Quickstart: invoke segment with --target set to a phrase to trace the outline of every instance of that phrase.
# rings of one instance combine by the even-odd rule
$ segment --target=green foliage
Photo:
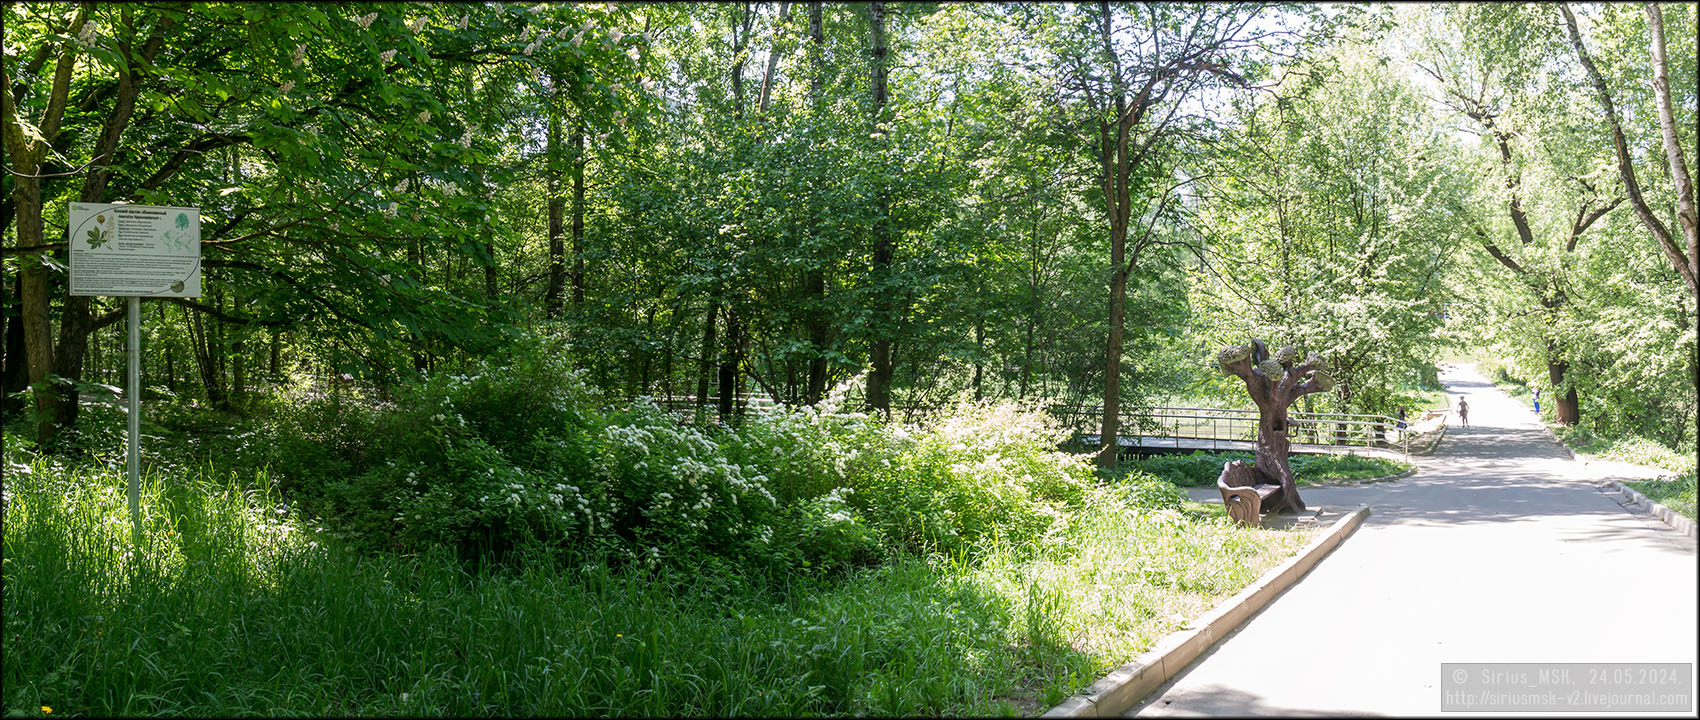
[[[1336,454],[1301,455],[1293,458],[1291,464],[1297,483],[1304,484],[1357,480],[1391,476],[1410,470],[1412,466],[1408,463],[1383,458],[1346,453]]]
[[[74,466],[24,449],[8,434],[5,445],[3,702],[6,714],[34,714],[45,704],[57,714],[561,715],[1033,715],[1153,644],[1186,617],[1235,592],[1303,544],[1305,534],[1241,528],[1219,520],[1192,522],[1173,512],[1133,513],[1109,491],[1091,491],[1039,559],[1004,545],[974,562],[899,557],[822,582],[799,576],[778,591],[713,557],[651,569],[592,561],[564,565],[550,553],[522,552],[509,563],[468,568],[440,549],[405,555],[361,552],[255,478],[250,488],[219,471],[148,474],[142,489],[144,550],[133,550],[122,473]]]
[[[1220,258],[1209,272],[1201,266],[1188,284],[1199,322],[1194,331],[1204,349],[1244,342],[1248,336],[1280,337],[1320,354],[1333,381],[1332,392],[1315,396],[1319,411],[1393,414],[1403,401],[1400,390],[1433,373],[1450,259],[1445,250],[1458,242],[1460,230],[1450,211],[1437,201],[1465,190],[1453,173],[1450,149],[1412,80],[1387,58],[1373,36],[1348,32],[1294,62],[1305,74],[1283,83],[1275,93],[1232,103],[1224,151],[1209,156],[1215,198],[1200,214],[1205,233]],[[1226,377],[1213,383],[1220,395],[1244,394],[1237,381]],[[1249,264],[1269,268],[1267,272],[1226,271]]]
[[[1252,462],[1251,453],[1237,452],[1212,453],[1200,451],[1184,454],[1173,454],[1153,455],[1130,463],[1133,467],[1181,487],[1214,487],[1225,463],[1235,461]]]
[[[272,466],[280,469],[280,486],[315,514],[336,519],[349,532],[379,546],[416,551],[441,546],[469,555],[507,551],[530,540],[560,542],[606,524],[606,487],[592,480],[592,426],[603,419],[596,411],[597,396],[542,341],[517,344],[501,357],[473,363],[470,374],[439,375],[401,389],[391,405],[381,406],[333,395],[301,396],[264,428]]]
[[[1226,463],[1236,461],[1253,462],[1251,454],[1243,452],[1210,452],[1199,451],[1191,453],[1155,455],[1124,463],[1119,470],[1133,475],[1147,473],[1177,487],[1214,487]],[[1312,484],[1328,482],[1358,480],[1395,475],[1410,469],[1411,464],[1377,457],[1333,453],[1327,454],[1296,454],[1289,457],[1289,463],[1298,484]]]
[[[912,429],[840,410],[853,384],[844,384],[819,406],[758,411],[736,430],[689,424],[645,401],[606,410],[550,341],[536,338],[517,343],[496,360],[474,362],[466,374],[436,375],[401,388],[382,406],[329,396],[303,397],[268,427],[265,437],[284,492],[368,545],[414,553],[442,547],[467,558],[537,546],[619,562],[688,564],[706,556],[782,574],[801,567],[818,571],[874,562],[893,550],[975,555],[990,543],[1026,544],[1061,527],[1063,513],[1079,504],[1091,474],[1079,458],[1055,450],[1062,434],[1043,412],[1019,410],[1014,404],[964,406],[934,426]]]
[[[1188,495],[1175,484],[1147,471],[1139,469],[1130,469],[1116,479],[1115,486],[1123,492],[1123,496],[1131,506],[1153,510],[1173,510],[1179,508],[1189,500]]]
[[[894,430],[899,439],[908,441],[887,472],[875,476],[850,501],[864,503],[869,516],[891,539],[913,550],[973,554],[992,543],[1021,547],[1063,526],[1063,510],[1079,503],[1090,482],[1091,470],[1080,457],[1055,450],[1063,435],[1045,413],[1021,409],[1012,403],[959,405],[951,415],[919,431]]]

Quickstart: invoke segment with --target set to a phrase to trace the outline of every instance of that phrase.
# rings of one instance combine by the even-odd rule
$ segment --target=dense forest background
[[[282,388],[359,386],[377,397],[424,374],[461,373],[508,344],[553,341],[602,397],[683,396],[734,423],[751,394],[804,405],[866,370],[865,402],[876,408],[932,406],[965,396],[1106,405],[1105,434],[1114,434],[1117,406],[1169,403],[1244,405],[1244,393],[1209,362],[1217,349],[1254,335],[1320,352],[1339,383],[1308,409],[1389,414],[1433,400],[1435,364],[1444,354],[1477,351],[1548,392],[1553,420],[1695,451],[1695,219],[1686,162],[1695,158],[1695,5],[1006,4],[746,2],[638,4],[8,3],[4,38],[5,417],[45,444],[78,427],[79,408],[123,385],[123,301],[66,295],[66,204],[120,201],[201,208],[204,296],[143,302],[143,379],[149,395],[245,413]]]

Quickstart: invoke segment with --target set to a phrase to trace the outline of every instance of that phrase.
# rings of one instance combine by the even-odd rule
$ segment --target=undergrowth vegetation
[[[1020,547],[1055,529],[1092,483],[1092,470],[1081,458],[1056,450],[1059,431],[1046,415],[1014,406],[965,404],[932,425],[912,429],[842,409],[849,382],[818,406],[755,410],[737,428],[687,422],[646,402],[610,407],[563,361],[534,345],[523,345],[508,357],[406,388],[385,405],[303,394],[288,404],[262,435],[283,492],[314,516],[333,518],[358,543],[402,553],[449,547],[469,559],[535,546],[622,563],[692,562],[706,554],[740,565],[792,572],[795,568],[834,569],[874,560],[888,550],[974,554],[993,541]]]
[[[1199,451],[1194,453],[1155,455],[1122,463],[1122,467],[1144,472],[1180,487],[1214,487],[1225,463],[1233,461],[1253,462],[1252,454],[1245,452],[1211,452]],[[1409,463],[1377,457],[1346,454],[1291,455],[1288,461],[1299,485],[1371,479],[1395,475],[1412,469]]]
[[[335,714],[566,715],[1035,714],[1128,659],[1297,549],[1308,533],[1237,527],[1218,515],[1188,513],[1176,487],[1136,469],[1097,479],[1083,457],[1057,451],[1062,433],[1042,414],[1003,404],[965,404],[932,425],[906,427],[843,409],[844,387],[818,407],[755,412],[735,428],[682,420],[647,403],[611,405],[546,349],[535,347],[406,387],[382,401],[295,389],[257,429],[230,418],[150,415],[141,548],[132,547],[118,432],[96,431],[71,456],[40,454],[10,431],[5,448],[5,710],[103,714]]]

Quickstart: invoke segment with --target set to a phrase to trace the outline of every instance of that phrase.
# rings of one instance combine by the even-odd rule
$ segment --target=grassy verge
[[[1347,454],[1294,455],[1289,459],[1296,481],[1301,486],[1355,481],[1390,476],[1410,470],[1413,466],[1408,463],[1371,456]],[[1181,487],[1214,487],[1224,463],[1237,460],[1251,462],[1252,454],[1244,452],[1199,452],[1186,454],[1156,455],[1144,459],[1124,461],[1125,466],[1149,473]]]
[[[1664,469],[1680,475],[1694,475],[1696,471],[1696,458],[1691,454],[1680,453],[1652,440],[1636,436],[1605,437],[1597,435],[1585,427],[1559,425],[1554,422],[1554,410],[1548,397],[1541,407],[1541,419],[1554,434],[1575,453],[1579,455]],[[1525,383],[1502,372],[1485,373],[1495,385],[1526,407],[1533,409],[1533,390]]]
[[[1696,474],[1690,473],[1682,476],[1641,481],[1625,481],[1626,485],[1636,490],[1652,500],[1666,506],[1692,520],[1696,519],[1697,494],[1696,489]]]
[[[442,554],[363,554],[283,507],[263,476],[243,484],[208,469],[149,476],[144,489],[145,550],[133,553],[121,472],[62,466],[8,452],[4,507],[4,708],[8,715],[74,714],[301,715],[1030,715],[1045,709],[1239,589],[1302,546],[1307,533],[1237,528],[1207,508],[1129,512],[1125,505],[1090,500],[1034,553],[994,546],[976,560],[894,554],[879,564],[776,588],[753,581],[730,565],[612,569],[599,561],[563,565],[559,558],[525,557],[501,566],[468,566]]]

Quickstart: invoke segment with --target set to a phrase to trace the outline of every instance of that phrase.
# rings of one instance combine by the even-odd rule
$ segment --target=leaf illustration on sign
[[[87,238],[88,245],[91,249],[98,248],[104,243],[104,238],[99,227],[88,229]]]

